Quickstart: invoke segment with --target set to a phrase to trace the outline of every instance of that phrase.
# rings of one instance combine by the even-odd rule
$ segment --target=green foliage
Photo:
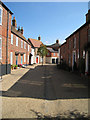
[[[39,53],[41,57],[42,55],[42,59],[45,55],[46,57],[47,51],[48,53],[46,46],[42,44],[38,49],[38,53]]]
[[[38,49],[38,53],[42,58],[42,66],[43,64],[43,57],[46,56],[47,52],[48,53],[46,46],[42,44]]]

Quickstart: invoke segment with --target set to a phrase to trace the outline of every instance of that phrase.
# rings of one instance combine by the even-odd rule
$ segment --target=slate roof
[[[47,44],[47,48],[50,47],[48,48],[52,48],[56,51],[58,51],[58,50],[60,46],[60,44],[58,43],[54,43],[56,44],[48,45]]]
[[[40,40],[29,38],[28,37],[28,41],[32,44],[33,47],[38,48],[39,48],[41,44],[43,44]]]
[[[54,48],[51,48],[47,47],[47,51],[48,50],[52,53],[59,53],[56,51],[52,49]]]

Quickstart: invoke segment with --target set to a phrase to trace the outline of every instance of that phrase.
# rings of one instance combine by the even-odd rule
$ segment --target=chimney
[[[41,38],[39,34],[38,40],[41,40]]]
[[[24,29],[23,31],[23,27],[21,27],[21,33],[23,36]]]
[[[15,16],[12,21],[12,27],[13,25],[16,29],[17,26],[15,18]]]
[[[59,40],[57,38],[56,43],[60,44],[59,43]]]
[[[90,9],[89,9],[87,14],[86,15],[86,22],[89,22],[90,20]]]
[[[19,25],[18,30],[20,33],[20,27]]]

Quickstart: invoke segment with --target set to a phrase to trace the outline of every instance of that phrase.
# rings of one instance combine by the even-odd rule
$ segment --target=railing
[[[2,62],[0,60],[0,67],[1,65],[0,70],[1,68],[0,73],[0,79],[2,79]]]

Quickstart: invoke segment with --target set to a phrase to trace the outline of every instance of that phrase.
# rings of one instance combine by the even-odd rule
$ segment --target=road
[[[39,66],[34,69],[31,69],[8,90],[9,91],[4,92],[3,90],[2,95],[2,96],[7,97],[15,97],[32,98],[43,99],[48,100],[65,99],[73,99],[84,98],[88,98],[88,84],[87,80],[82,79],[78,76],[70,72],[65,71],[58,69],[57,69],[56,65],[47,65],[43,66]]]

